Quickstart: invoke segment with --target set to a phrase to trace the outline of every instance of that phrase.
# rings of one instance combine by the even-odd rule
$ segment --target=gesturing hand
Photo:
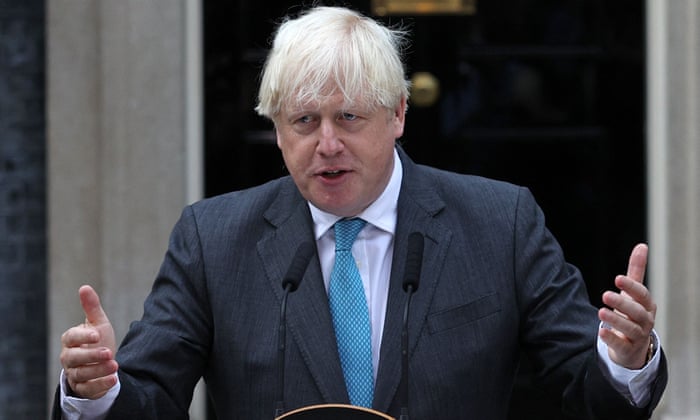
[[[86,317],[85,323],[69,329],[61,336],[62,348],[60,358],[68,383],[74,396],[91,399],[96,399],[106,394],[109,389],[116,384],[117,379],[115,375],[119,366],[114,359],[116,348],[114,331],[100,303],[99,297],[91,286],[82,286],[79,290],[80,301]]]
[[[654,326],[657,307],[649,291],[643,283],[647,263],[648,247],[644,244],[639,244],[632,250],[626,275],[618,275],[615,279],[615,285],[621,292],[606,291],[603,295],[603,303],[609,307],[599,309],[599,319],[611,328],[601,328],[598,335],[608,346],[610,358],[619,365],[629,369],[639,369],[646,365],[651,331]]]

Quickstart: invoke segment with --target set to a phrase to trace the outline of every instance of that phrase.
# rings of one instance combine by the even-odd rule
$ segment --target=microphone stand
[[[424,248],[424,238],[422,234],[418,232],[413,232],[408,236],[407,256],[403,289],[407,294],[406,303],[404,308],[401,339],[402,371],[401,376],[400,389],[402,404],[399,420],[409,420],[408,407],[409,394],[408,389],[408,349],[409,345],[408,340],[408,321],[410,309],[410,305],[413,294],[418,288],[420,277]]]
[[[286,274],[282,282],[282,286],[284,290],[280,306],[280,317],[278,333],[278,393],[279,399],[275,402],[274,413],[274,418],[280,417],[285,411],[284,402],[284,393],[286,337],[286,307],[289,294],[297,289],[302,279],[310,260],[317,249],[309,242],[304,242],[298,247]]]
[[[402,397],[403,404],[401,408],[400,420],[409,420],[408,407],[407,408],[408,400],[408,316],[410,309],[410,303],[414,291],[413,284],[407,284],[407,297],[403,315],[403,325],[401,337],[402,372],[400,388]]]
[[[286,307],[289,294],[293,286],[291,282],[286,284],[284,290],[280,307],[280,318],[278,334],[278,390],[279,400],[275,402],[274,419],[280,416],[285,412],[283,394],[284,396],[285,362],[286,340]]]

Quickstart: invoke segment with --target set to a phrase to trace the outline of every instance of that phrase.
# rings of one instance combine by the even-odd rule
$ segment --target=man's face
[[[381,107],[374,111],[369,111],[363,106],[345,108],[342,94],[336,94],[321,103],[311,103],[304,106],[284,108],[275,119],[277,142],[287,167],[302,195],[321,210],[343,217],[356,216],[378,198],[388,183],[393,169],[393,153],[395,140],[403,134],[405,99],[394,111]]]

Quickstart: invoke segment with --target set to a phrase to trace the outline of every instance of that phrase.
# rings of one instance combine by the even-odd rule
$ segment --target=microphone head
[[[418,289],[419,282],[422,265],[424,246],[424,236],[418,232],[413,232],[408,236],[407,251],[407,259],[405,269],[405,275],[403,283],[403,290],[407,292],[410,285],[414,292]]]
[[[288,286],[290,292],[296,291],[302,279],[311,258],[315,252],[315,248],[312,243],[307,241],[299,245],[285,276],[284,277],[282,283],[282,287],[286,289]]]

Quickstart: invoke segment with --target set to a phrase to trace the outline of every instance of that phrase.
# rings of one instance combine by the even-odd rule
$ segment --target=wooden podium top
[[[341,404],[323,404],[299,408],[279,416],[275,420],[372,420],[396,420],[392,417],[371,409],[356,406]]]

